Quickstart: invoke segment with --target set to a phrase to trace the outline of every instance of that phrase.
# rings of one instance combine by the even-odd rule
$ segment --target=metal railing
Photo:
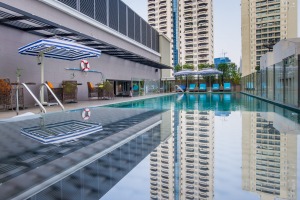
[[[184,93],[184,91],[179,85],[175,85],[175,87],[177,87],[180,91]]]
[[[53,96],[56,101],[60,106],[63,111],[65,110],[65,109],[61,102],[60,101],[49,86],[47,85],[49,84],[43,83],[42,83],[40,87],[40,91],[42,87],[45,86],[46,86],[46,87],[50,92]]]
[[[41,112],[46,113],[46,110],[42,104],[33,93],[26,84],[27,83],[20,83],[23,85],[33,98],[39,107],[40,107],[41,111]],[[18,99],[17,102],[17,106],[16,111],[18,115],[19,110]]]

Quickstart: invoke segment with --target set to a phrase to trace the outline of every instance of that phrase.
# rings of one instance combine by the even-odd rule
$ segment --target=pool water
[[[237,93],[206,93],[190,94],[178,94],[112,105],[105,107],[91,108],[91,118],[85,122],[92,123],[98,123],[103,126],[103,130],[63,144],[41,144],[20,134],[19,129],[42,124],[53,124],[68,120],[85,121],[80,119],[81,109],[63,114],[48,114],[41,119],[33,119],[20,123],[14,122],[0,125],[0,130],[4,127],[10,127],[10,133],[4,131],[0,139],[13,142],[9,146],[3,142],[0,157],[0,179],[3,184],[0,185],[0,197],[16,197],[20,199],[67,199],[134,199],[138,200],[147,199],[215,199],[219,200],[282,199],[300,199],[298,194],[299,182],[299,169],[298,165],[299,155],[298,136],[300,132],[300,112],[274,105],[255,98]],[[20,144],[24,145],[20,148],[8,149]],[[16,141],[17,136],[21,142]]]

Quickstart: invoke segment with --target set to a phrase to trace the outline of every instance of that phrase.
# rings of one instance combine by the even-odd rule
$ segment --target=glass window
[[[283,102],[283,83],[284,79],[283,74],[283,62],[278,62],[280,63],[275,64],[275,81],[274,79],[275,83],[275,100],[279,102]]]
[[[272,100],[274,100],[274,74],[273,66],[269,66],[268,68],[267,66],[267,83],[268,81],[267,88],[268,90],[267,99]]]
[[[266,71],[267,73],[266,69],[262,69],[261,72],[261,78],[262,90],[262,94],[261,96],[265,98],[267,97],[267,82],[266,73],[267,75]]]
[[[285,86],[285,90],[286,92],[285,97],[286,101],[285,103],[297,106],[298,94],[298,74],[297,57],[295,56],[290,56],[292,57],[288,57],[286,62],[285,69],[285,81],[286,79]]]

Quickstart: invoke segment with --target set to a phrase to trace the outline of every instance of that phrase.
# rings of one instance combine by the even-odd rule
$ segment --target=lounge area
[[[191,83],[187,86],[184,84],[177,85],[176,90],[176,92],[215,92],[240,92],[239,85],[234,85],[234,87],[231,86],[233,85],[229,82],[223,82],[225,83],[221,85],[218,83],[212,83],[211,87],[206,83],[200,83],[199,85],[196,83]]]

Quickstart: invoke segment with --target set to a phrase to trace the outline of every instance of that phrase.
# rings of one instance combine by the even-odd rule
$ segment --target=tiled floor
[[[103,100],[93,99],[86,101],[80,101],[77,103],[70,103],[64,104],[65,110],[70,110],[87,107],[100,106],[117,103],[124,102],[133,101],[142,99],[151,98],[159,96],[170,95],[170,93],[168,94],[159,94],[151,95],[136,97],[117,97],[112,100]],[[10,118],[16,116],[16,112],[11,110],[6,111],[0,110],[0,120]],[[24,110],[20,110],[19,115],[29,112],[35,113],[36,114],[40,113],[40,111],[39,107],[30,107]],[[57,112],[61,111],[61,110],[60,106],[49,106],[51,107],[46,106],[45,108],[47,111],[47,113],[52,112]]]

